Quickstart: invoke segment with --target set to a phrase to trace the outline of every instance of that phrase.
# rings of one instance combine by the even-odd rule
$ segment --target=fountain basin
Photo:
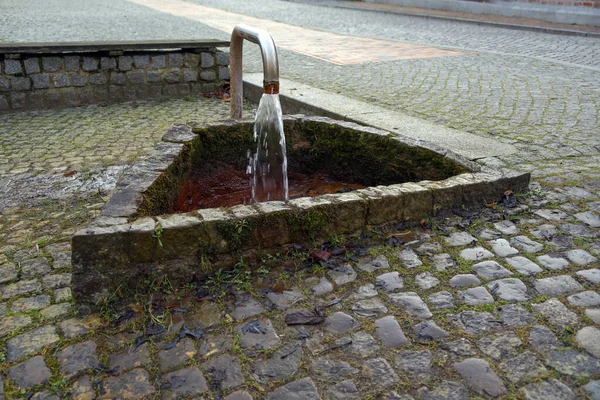
[[[427,143],[405,138],[377,129],[320,117],[286,116],[283,121],[286,133],[289,171],[307,176],[322,176],[341,184],[344,192],[324,194],[314,190],[315,197],[299,197],[286,202],[269,202],[213,208],[201,208],[186,212],[170,213],[181,203],[182,189],[197,177],[203,177],[228,169],[244,171],[248,162],[247,151],[253,149],[252,122],[228,122],[192,130],[186,126],[177,126],[170,129],[147,160],[135,166],[119,180],[116,191],[97,219],[89,226],[75,234],[72,241],[73,293],[81,308],[96,308],[99,301],[123,287],[135,288],[147,278],[154,279],[165,277],[175,286],[202,278],[221,268],[231,267],[242,257],[258,257],[265,253],[274,252],[291,243],[309,244],[334,234],[348,234],[399,221],[416,221],[452,208],[477,207],[500,200],[505,190],[522,191],[529,185],[529,174],[511,171],[487,170],[466,159]],[[203,207],[200,201],[191,196],[191,208]],[[238,196],[235,201],[243,202],[245,198]]]

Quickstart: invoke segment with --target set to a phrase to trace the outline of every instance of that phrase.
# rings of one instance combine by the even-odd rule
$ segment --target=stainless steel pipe
[[[234,119],[242,119],[243,96],[242,58],[243,54],[243,40],[245,39],[258,44],[261,50],[263,65],[263,83],[264,93],[271,94],[275,94],[279,93],[279,76],[278,59],[275,45],[271,35],[265,31],[243,24],[239,24],[234,29],[231,36],[230,47],[230,87],[231,117]]]

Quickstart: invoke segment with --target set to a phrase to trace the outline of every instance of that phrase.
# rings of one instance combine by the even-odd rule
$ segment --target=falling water
[[[251,174],[252,192],[253,200],[257,202],[279,200],[288,200],[288,186],[286,144],[283,123],[281,106],[278,94],[263,94],[257,110],[254,128],[254,139],[257,144],[256,152],[253,157],[249,157],[248,173]]]

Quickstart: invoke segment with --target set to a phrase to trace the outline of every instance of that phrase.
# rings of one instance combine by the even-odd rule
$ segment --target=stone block
[[[168,55],[168,58],[169,68],[179,68],[183,67],[184,62],[183,55],[184,54],[178,53],[172,53]]]
[[[60,57],[44,57],[43,56],[42,61],[43,68],[45,72],[56,72],[62,70],[64,67],[64,63],[62,58]]]
[[[166,68],[166,56],[164,55],[158,55],[156,56],[152,56],[151,59],[152,68],[157,69],[161,69]]]
[[[9,110],[10,108],[10,106],[7,99],[4,95],[0,95],[0,110],[4,111],[5,110]]]
[[[28,58],[24,60],[25,72],[28,74],[40,73],[40,65],[39,58],[35,57],[31,58]]]
[[[79,102],[81,105],[88,104],[92,104],[93,102],[93,90],[90,88],[83,88],[85,89],[80,89],[75,92],[77,97],[79,98]]]
[[[364,196],[368,204],[367,223],[369,225],[377,225],[401,219],[402,215],[402,209],[403,203],[402,192],[386,186],[379,186],[377,187],[364,189],[356,192],[357,193]]]
[[[180,83],[176,85],[178,92],[181,95],[188,95],[191,93],[190,86],[189,84],[185,83]]]
[[[85,71],[89,72],[98,70],[99,61],[97,58],[91,57],[83,57],[83,61],[82,68]]]
[[[115,72],[114,71],[110,73],[110,81],[111,85],[124,85],[126,82],[126,77],[125,73]]]
[[[5,64],[4,72],[5,70],[5,74],[12,75],[17,74],[21,74],[23,71],[20,60],[6,59],[5,58],[4,66]]]
[[[147,82],[150,83],[158,82],[162,81],[162,73],[157,71],[149,71],[147,74]]]
[[[104,86],[100,86],[102,87],[94,87],[93,90],[93,95],[94,103],[100,103],[108,101],[109,97],[108,88]]]
[[[26,97],[25,93],[12,93],[11,96],[11,101],[12,109],[21,109],[25,107],[26,103]]]
[[[142,85],[138,87],[136,87],[136,96],[138,99],[147,100],[152,99],[152,88],[146,85]]]
[[[178,94],[177,87],[173,85],[168,85],[164,87],[163,88],[162,93],[164,94],[163,95],[171,98],[177,96]]]
[[[115,69],[117,66],[117,62],[116,58],[112,57],[101,57],[100,64],[101,71],[102,70],[108,70]]]
[[[129,82],[136,85],[143,84],[145,81],[145,74],[143,71],[139,71],[133,72],[131,71],[126,73]]]
[[[49,74],[45,73],[41,73],[43,74],[36,74],[31,76],[31,79],[33,83],[33,87],[36,89],[45,89],[50,87],[50,79]]]
[[[65,106],[70,107],[76,107],[81,105],[80,98],[81,97],[77,96],[77,92],[73,89],[67,89],[62,93],[63,95],[64,102]]]
[[[62,94],[58,91],[46,91],[44,94],[44,103],[47,108],[59,108],[63,106],[64,102],[64,98]]]
[[[87,75],[84,75],[77,73],[70,75],[71,82],[73,86],[78,87],[82,87],[87,85],[88,83],[88,79]]]
[[[133,101],[137,99],[136,91],[134,87],[124,87],[123,90],[123,97],[125,101]]]
[[[215,81],[216,79],[216,73],[213,71],[211,70],[201,71],[200,76],[201,80],[209,82]]]
[[[70,86],[70,82],[69,77],[66,73],[59,73],[53,75],[53,79],[54,87],[65,87]]]
[[[181,81],[181,71],[179,70],[170,70],[172,71],[168,71],[165,75],[165,81],[168,83],[177,83]]]
[[[137,55],[133,56],[133,61],[136,68],[141,68],[145,69],[149,67],[150,65],[150,57],[147,55]]]
[[[207,93],[205,92],[211,92],[215,90],[216,88],[215,84],[213,83],[203,83],[201,87],[201,92]]]
[[[224,80],[229,80],[230,78],[230,71],[228,67],[219,67],[218,72],[219,70],[218,75],[219,79]]]
[[[18,91],[22,91],[29,90],[31,87],[31,80],[27,77],[12,77],[11,80],[11,85],[13,90]]]
[[[32,109],[40,109],[44,108],[44,94],[41,92],[32,92],[28,94],[28,98],[29,106]]]
[[[201,54],[201,60],[200,64],[201,68],[209,68],[215,66],[214,57],[211,53],[204,52],[202,53]]]
[[[119,56],[118,61],[118,69],[121,71],[127,71],[131,70],[132,66],[133,60],[131,56]]]
[[[108,78],[106,73],[94,73],[89,76],[89,80],[92,85],[103,85],[107,83],[108,82]]]
[[[79,71],[80,67],[81,57],[79,56],[65,56],[64,59],[65,66],[65,70],[68,72],[75,72]]]
[[[124,99],[124,90],[122,86],[110,85],[109,88],[109,96],[110,100],[119,101]]]
[[[9,91],[10,87],[10,81],[8,78],[4,77],[0,77],[0,92],[5,91]]]
[[[227,52],[225,52],[217,51],[216,55],[216,59],[217,65],[222,66],[228,66],[230,61],[230,54]]]
[[[446,180],[433,182],[434,181],[423,181],[419,182],[419,185],[431,190],[433,198],[433,212],[435,216],[441,211],[459,207],[462,203],[462,190],[459,182],[450,179]]]
[[[196,68],[199,66],[200,60],[200,55],[192,53],[186,53],[184,56],[184,67],[189,68]]]
[[[409,183],[411,182],[397,185],[390,185],[389,188],[401,191],[403,199],[402,204],[402,220],[407,221],[416,221],[432,215],[433,211],[433,196],[432,191],[415,183]]]
[[[194,82],[198,81],[198,71],[194,70],[184,70],[183,73],[183,78],[184,82]]]

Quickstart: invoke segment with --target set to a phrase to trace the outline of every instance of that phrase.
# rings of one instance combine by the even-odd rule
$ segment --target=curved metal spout
[[[279,76],[278,59],[275,45],[273,39],[267,32],[244,24],[240,24],[235,27],[231,35],[230,50],[230,73],[231,117],[234,119],[242,119],[243,90],[242,67],[242,61],[243,39],[248,40],[259,45],[262,56],[264,77],[263,82],[264,93],[271,94],[275,94],[279,93]]]

